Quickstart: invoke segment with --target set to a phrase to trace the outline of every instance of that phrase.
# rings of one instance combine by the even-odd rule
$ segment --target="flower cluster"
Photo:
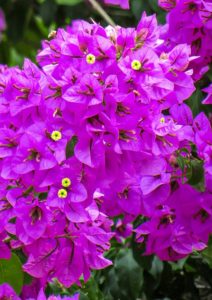
[[[191,0],[187,1],[181,0],[159,0],[159,5],[163,8],[169,11],[167,15],[167,24],[162,27],[161,34],[162,38],[167,39],[166,46],[168,50],[179,43],[186,43],[190,45],[192,54],[198,57],[189,65],[193,68],[194,72],[193,76],[195,80],[199,80],[204,73],[208,71],[208,66],[212,61],[212,47],[211,43],[212,35],[212,4],[210,0]]]
[[[89,278],[91,270],[104,268],[111,264],[102,254],[110,248],[109,240],[115,235],[111,231],[112,217],[118,217],[115,224],[117,240],[132,233],[131,222],[141,216],[148,220],[136,229],[138,243],[145,241],[146,254],[156,253],[161,259],[176,260],[189,254],[194,250],[203,250],[206,246],[212,226],[211,154],[212,150],[212,131],[210,123],[205,115],[201,114],[194,119],[185,101],[195,90],[190,63],[193,59],[190,47],[186,43],[171,47],[165,52],[166,42],[162,40],[155,16],[148,16],[144,13],[137,28],[104,27],[82,21],[75,21],[71,27],[50,33],[50,40],[42,42],[42,50],[37,54],[38,67],[26,59],[22,69],[2,67],[0,71],[0,195],[0,258],[8,258],[12,250],[21,251],[25,258],[24,271],[31,275],[41,287],[55,278],[66,287],[79,283],[83,275],[85,281]],[[205,182],[198,191],[190,185],[188,173],[194,167],[203,165],[205,169]]]
[[[210,0],[190,0],[186,1],[182,0],[158,0],[158,5],[168,12],[167,17],[167,21],[165,25],[161,27],[160,36],[167,43],[163,43],[164,51],[169,51],[176,45],[185,43],[191,46],[191,52],[196,58],[190,65],[194,72],[193,76],[195,80],[199,80],[208,69],[208,65],[212,62],[212,48],[211,44],[212,34],[212,4]],[[107,4],[118,5],[125,9],[129,9],[129,0],[124,1],[116,0],[103,0]]]
[[[4,67],[0,75],[1,87],[0,113],[1,117],[0,125],[1,129],[0,148],[1,167],[0,234],[1,238],[0,257],[8,259],[10,255],[10,249],[20,249],[28,259],[23,267],[26,272],[45,283],[56,277],[62,285],[69,286],[74,283],[79,283],[79,279],[83,274],[85,281],[90,275],[90,270],[104,268],[112,263],[102,256],[103,252],[109,249],[109,241],[112,236],[110,232],[111,222],[99,209],[93,198],[93,190],[90,184],[89,173],[84,165],[69,153],[70,142],[74,132],[71,125],[62,118],[59,111],[52,113],[51,105],[59,105],[60,97],[55,95],[55,86],[50,84],[45,74],[28,60],[26,60],[23,69],[13,68],[9,69]]]

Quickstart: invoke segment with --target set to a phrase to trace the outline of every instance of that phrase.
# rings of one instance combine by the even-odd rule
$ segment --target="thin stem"
[[[88,0],[93,7],[102,17],[108,24],[112,26],[116,26],[113,20],[112,19],[105,11],[96,0]]]

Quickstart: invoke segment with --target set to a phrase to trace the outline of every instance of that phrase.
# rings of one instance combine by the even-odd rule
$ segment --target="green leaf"
[[[152,266],[149,272],[155,279],[158,279],[160,277],[163,270],[163,262],[158,258],[155,256],[152,262]]]
[[[28,285],[32,283],[33,279],[28,273],[24,273],[24,284]]]
[[[76,5],[83,1],[84,0],[55,0],[56,3],[60,5],[67,5],[71,6]]]
[[[148,0],[148,3],[151,8],[154,12],[161,12],[162,10],[158,5],[158,0]]]
[[[143,284],[143,270],[134,259],[133,256],[132,251],[129,249],[125,249],[121,250],[114,264],[114,266],[119,286],[120,286],[120,294],[122,291],[123,295],[123,299],[136,299],[140,294]]]
[[[189,153],[188,149],[186,148],[182,148],[178,151],[181,153]]]
[[[66,157],[67,159],[73,156],[74,154],[74,148],[78,140],[77,136],[73,136],[69,142],[67,143],[66,150]]]
[[[203,257],[203,258],[208,264],[212,269],[212,236],[209,240],[208,247],[201,253]]]
[[[39,6],[39,15],[42,19],[45,25],[49,26],[54,22],[56,17],[57,9],[58,8],[55,2],[51,0],[46,0],[46,1],[42,3],[43,4]]]
[[[120,287],[118,281],[118,277],[116,273],[115,274],[115,269],[112,267],[109,271],[107,275],[106,280],[104,294],[106,294],[112,296],[112,300],[115,297],[120,295]]]
[[[204,191],[204,172],[203,161],[196,159],[192,160],[191,160],[190,164],[190,168],[188,170],[187,178],[189,179],[188,182],[188,183],[196,188],[201,191]]]
[[[178,156],[177,158],[177,162],[181,170],[184,171],[185,165],[185,158],[181,156]]]
[[[91,277],[87,283],[86,282],[85,288],[82,288],[82,290],[80,294],[80,300],[90,300],[88,299],[97,300],[104,300],[103,294],[102,293],[99,288],[98,284],[94,278],[95,277]]]
[[[22,289],[24,278],[24,274],[22,270],[22,265],[17,255],[13,253],[10,259],[9,260],[3,259],[0,260],[0,284],[7,283],[11,285],[18,295],[20,293]]]
[[[210,81],[212,81],[212,67],[211,67],[208,72],[207,75]]]
[[[180,270],[180,271],[184,268],[184,264],[185,265],[187,261],[187,257],[182,259],[181,259],[176,262],[169,262],[169,263],[171,266],[173,271],[175,271]]]
[[[34,16],[34,20],[37,26],[37,27],[41,33],[43,35],[47,37],[49,32],[49,30],[45,25],[41,17],[39,16]]]
[[[145,270],[147,270],[151,269],[152,265],[153,257],[152,255],[144,256],[143,254],[145,251],[145,247],[143,243],[141,244],[137,243],[133,238],[132,245],[133,256],[137,263]]]
[[[166,22],[166,12],[165,11],[161,11],[157,16],[157,19],[159,24],[165,24]]]
[[[144,1],[132,0],[131,9],[132,7],[132,12],[138,21],[139,19],[140,21],[141,15],[145,10],[147,14],[151,14],[152,11],[147,1]]]
[[[203,94],[201,90],[202,89],[197,88],[196,90],[188,100],[187,104],[189,105],[191,109],[194,116],[195,116],[202,110],[201,103],[201,102],[203,98]]]

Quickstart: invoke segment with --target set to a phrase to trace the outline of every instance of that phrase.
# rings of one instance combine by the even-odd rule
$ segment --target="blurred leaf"
[[[203,94],[201,90],[198,87],[197,89],[192,95],[189,99],[187,103],[190,107],[194,116],[196,116],[201,110],[201,102],[203,98]]]
[[[155,256],[152,262],[152,266],[149,272],[155,279],[159,279],[157,278],[160,277],[163,270],[163,262],[158,258]]]
[[[212,63],[210,67],[210,68],[207,74],[208,77],[211,82],[212,82]]]
[[[145,256],[143,255],[145,248],[144,244],[140,244],[133,240],[132,245],[133,256],[136,261],[143,269],[147,270],[151,269],[153,258],[153,256]]]
[[[72,157],[74,154],[74,148],[77,142],[78,141],[77,136],[73,136],[69,142],[67,143],[66,148],[66,158]]]
[[[157,14],[157,20],[159,24],[165,24],[166,22],[166,12],[165,11],[161,11],[161,12]]]
[[[132,300],[140,298],[142,293],[143,281],[143,269],[139,265],[133,258],[132,250],[127,248],[123,248],[125,249],[121,249],[114,260],[114,266],[106,270],[101,271],[104,275],[99,277],[98,283],[99,281],[104,296],[104,300],[127,300],[131,299]],[[93,299],[92,297],[88,299]]]
[[[21,66],[23,62],[24,58],[24,57],[17,52],[15,48],[10,48],[10,52],[9,65],[17,65]]]
[[[109,298],[113,296],[117,296],[120,295],[120,287],[118,281],[118,276],[117,276],[114,268],[111,268],[109,272],[107,278],[106,276],[106,281],[105,285],[104,294],[107,294]],[[113,297],[112,299],[114,299]]]
[[[212,268],[212,237],[209,239],[208,246],[201,254],[206,262],[207,262],[210,267]]]
[[[32,283],[33,279],[28,273],[24,273],[24,284],[28,285]]]
[[[36,24],[38,28],[42,34],[43,35],[47,37],[49,32],[49,30],[45,25],[41,17],[39,16],[35,16],[34,19]]]
[[[132,0],[132,4],[131,5],[132,11],[137,20],[140,20],[141,16],[143,11],[145,11],[148,13],[146,14],[151,14],[151,8],[149,6],[147,1],[144,1]]]
[[[169,262],[169,263],[171,266],[173,271],[182,270],[185,264],[186,264],[187,258],[187,257],[183,259],[178,260],[180,261],[174,262]]]
[[[145,295],[147,300],[155,300],[155,298],[153,298],[153,296],[155,293],[157,289],[160,285],[160,277],[159,280],[155,279],[148,271],[144,271],[144,278],[143,291]]]
[[[186,148],[182,148],[178,151],[181,153],[189,153],[188,149]]]
[[[85,288],[83,288],[81,293],[80,294],[80,300],[91,300],[89,299],[96,300],[105,300],[101,291],[100,290],[98,285],[94,277],[91,277],[87,283],[86,284]]]
[[[44,24],[49,25],[55,20],[55,18],[57,10],[57,5],[54,1],[50,0],[46,0],[39,8],[39,12],[40,16],[43,20]]]
[[[143,270],[134,259],[133,257],[132,250],[130,249],[124,249],[122,250],[121,250],[115,262],[114,263],[114,267],[120,289],[120,295],[122,295],[126,297],[126,299],[136,299],[136,297],[139,297],[143,284]]]
[[[204,191],[204,168],[203,161],[202,161],[198,159],[194,159],[190,161],[190,166],[187,171],[188,184],[192,185],[193,186],[199,190],[202,191]]]
[[[56,3],[60,5],[68,5],[72,6],[78,4],[84,0],[55,0]]]
[[[6,12],[7,28],[7,33],[9,40],[15,43],[23,38],[25,30],[26,30],[29,24],[29,22],[31,18],[33,10],[32,9],[32,1],[30,0],[23,0],[21,1],[14,1],[14,3],[10,6]]]
[[[5,282],[11,285],[15,291],[19,294],[21,292],[23,284],[24,276],[24,274],[22,270],[22,265],[17,255],[13,254],[9,260],[1,259],[0,262],[0,284],[5,283]]]
[[[148,0],[148,3],[151,8],[154,12],[161,12],[161,9],[158,5],[158,0]]]
[[[177,163],[182,171],[184,171],[185,165],[185,158],[181,156],[178,156],[177,159]]]

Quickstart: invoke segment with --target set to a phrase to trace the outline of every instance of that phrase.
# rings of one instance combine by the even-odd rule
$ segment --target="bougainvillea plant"
[[[136,28],[106,27],[80,20],[74,22],[66,30],[60,29],[51,33],[48,40],[44,41],[37,57],[38,67],[26,58],[22,68],[1,66],[0,77],[0,258],[8,260],[14,255],[19,255],[23,262],[22,270],[31,277],[31,282],[22,286],[20,298],[7,284],[0,285],[0,295],[4,299],[61,299],[61,296],[44,296],[44,289],[54,281],[67,288],[74,284],[81,285],[82,279],[86,282],[89,278],[92,270],[104,269],[113,263],[103,255],[110,249],[110,240],[115,237],[118,241],[134,233],[137,242],[145,246],[145,255],[155,254],[162,260],[175,261],[185,257],[195,251],[200,251],[206,248],[212,229],[212,131],[210,118],[202,112],[194,117],[186,101],[195,90],[195,83],[208,69],[211,61],[212,9],[210,1],[159,1],[160,5],[168,11],[166,26],[159,26],[155,15],[149,17],[144,12]],[[211,104],[211,85],[203,90],[208,94],[203,104]],[[121,4],[123,8],[128,8],[128,1],[105,1],[106,3]],[[78,299],[79,295],[74,295],[63,299]]]

